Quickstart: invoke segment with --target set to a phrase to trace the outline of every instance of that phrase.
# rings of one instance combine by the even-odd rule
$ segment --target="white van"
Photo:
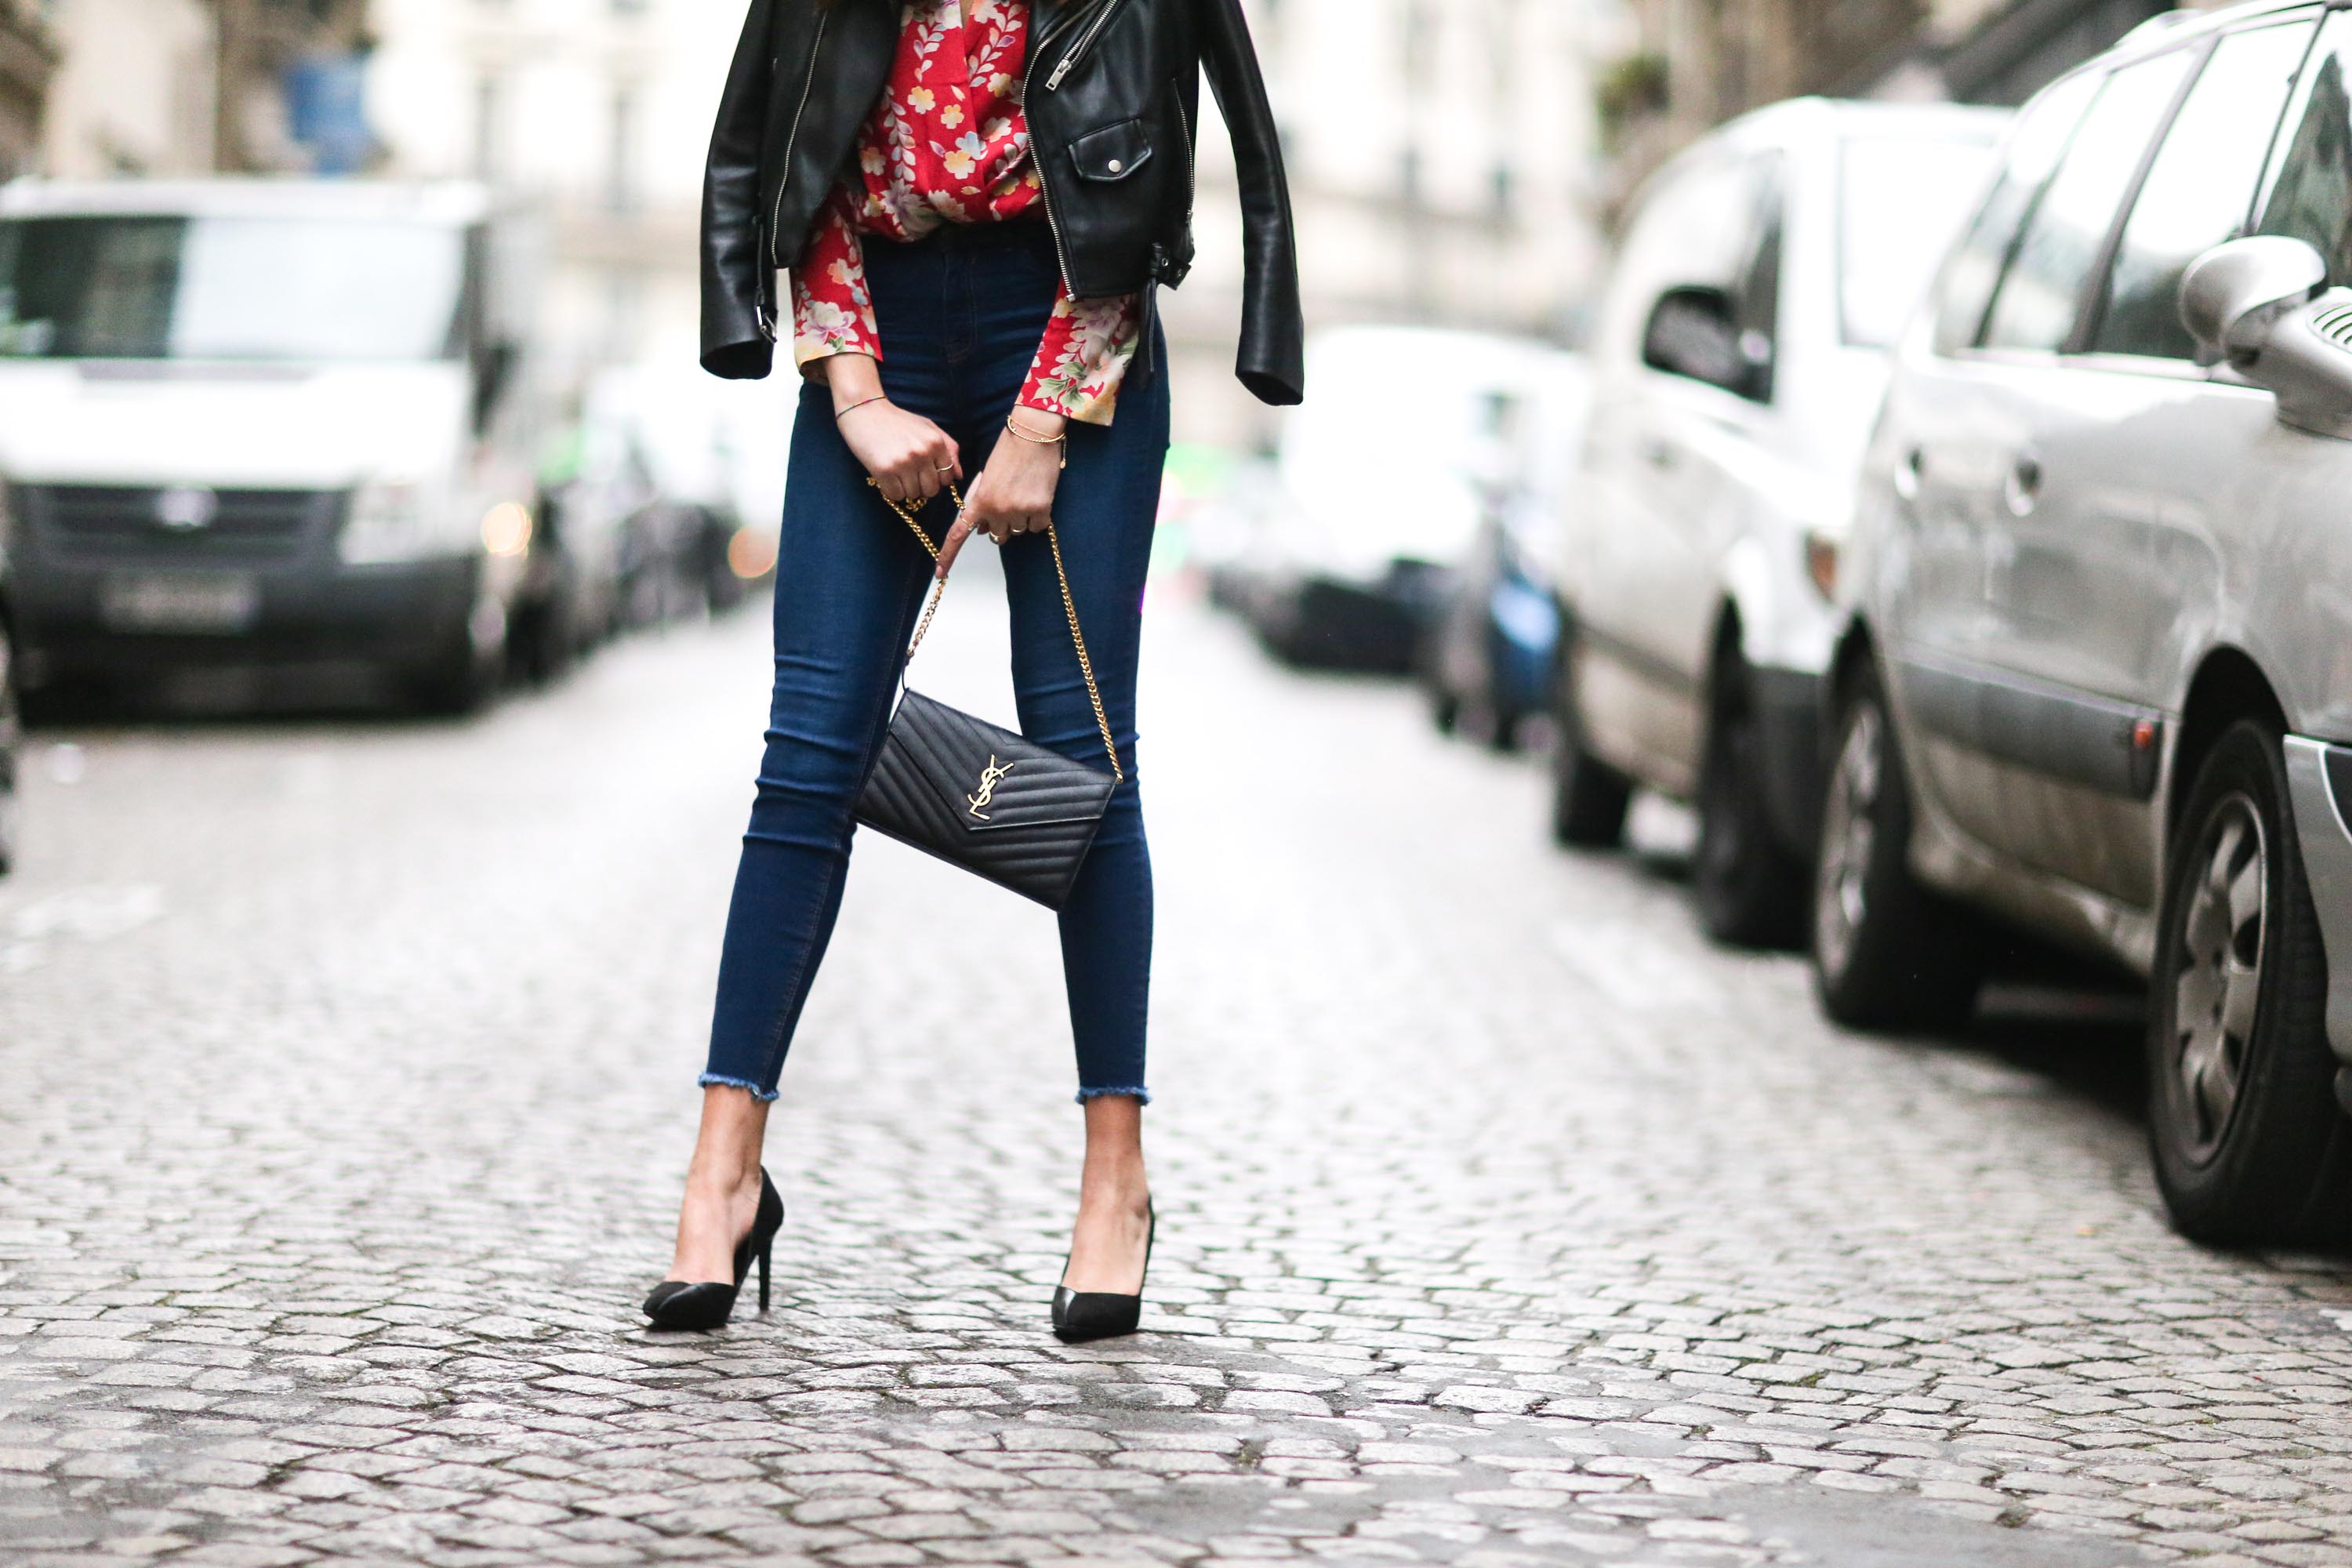
[[[375,667],[430,706],[461,710],[491,690],[530,574],[535,421],[520,390],[525,288],[515,237],[480,187],[291,180],[14,184],[0,187],[0,481],[21,680],[30,695],[64,681],[132,679],[190,665],[316,661]]]

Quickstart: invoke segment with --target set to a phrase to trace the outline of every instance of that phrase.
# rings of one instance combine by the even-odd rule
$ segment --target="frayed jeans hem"
[[[1078,1090],[1075,1098],[1076,1102],[1082,1104],[1092,1099],[1111,1096],[1130,1096],[1137,1100],[1139,1105],[1148,1105],[1151,1099],[1150,1091],[1142,1086],[1127,1087],[1085,1088]]]
[[[765,1102],[773,1102],[780,1098],[780,1090],[762,1089],[760,1085],[742,1079],[719,1074],[705,1072],[698,1078],[698,1087],[729,1087],[740,1089],[750,1092],[755,1100]]]

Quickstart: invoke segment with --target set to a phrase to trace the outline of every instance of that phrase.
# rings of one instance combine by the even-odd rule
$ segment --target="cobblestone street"
[[[1409,689],[1276,671],[1226,625],[1175,601],[1154,605],[1142,718],[1160,914],[1149,1131],[1160,1228],[1140,1337],[1066,1349],[1045,1329],[1077,1178],[1078,1119],[1050,916],[887,843],[862,838],[843,921],[786,1073],[769,1163],[788,1201],[775,1310],[706,1339],[646,1332],[635,1303],[667,1262],[727,898],[765,709],[765,611],[615,647],[564,685],[461,725],[357,719],[176,722],[35,736],[21,872],[0,887],[0,1560],[9,1563],[1017,1563],[1898,1564],[2352,1563],[2352,1273],[2328,1259],[2212,1255],[2167,1231],[2145,1166],[2130,1024],[2000,1012],[1963,1042],[1859,1039],[1818,1021],[1801,961],[1708,950],[1663,858],[1562,857],[1544,840],[1542,769],[1437,738]],[[924,690],[1007,716],[996,590],[976,571],[916,671]]]

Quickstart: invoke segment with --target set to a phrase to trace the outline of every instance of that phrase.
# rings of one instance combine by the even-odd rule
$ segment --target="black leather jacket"
[[[1303,397],[1303,334],[1291,215],[1276,133],[1239,0],[1032,0],[1025,111],[1066,284],[1080,299],[1140,292],[1145,301],[1145,354],[1150,353],[1155,286],[1176,286],[1190,268],[1199,77],[1204,66],[1236,151],[1244,222],[1245,275],[1237,375],[1255,395],[1270,404],[1295,404]],[[719,376],[755,379],[770,373],[776,333],[775,272],[801,259],[820,208],[855,156],[857,134],[884,89],[898,37],[899,0],[752,0],[723,92],[706,170],[701,231],[701,359]]]

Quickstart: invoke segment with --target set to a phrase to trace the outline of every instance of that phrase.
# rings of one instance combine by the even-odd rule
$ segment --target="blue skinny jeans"
[[[853,805],[888,725],[901,655],[931,580],[931,561],[874,489],[838,433],[824,387],[803,388],[790,455],[774,600],[774,684],[764,752],[726,928],[705,1085],[734,1085],[769,1100],[840,909],[854,831]],[[1135,757],[1135,692],[1143,589],[1170,430],[1165,375],[1123,390],[1110,427],[1072,424],[1054,513],[1072,589],[1125,774],[1058,921],[1081,1100],[1123,1093],[1145,1101],[1145,1037],[1154,900]],[[882,345],[882,384],[896,404],[936,420],[958,443],[968,476],[980,473],[1021,388],[1055,299],[1058,273],[1050,230],[1040,221],[949,229],[915,245],[866,240],[866,267]],[[1101,741],[1073,647],[1047,541],[1019,534],[1003,548],[1018,721],[1024,735],[1066,755],[1102,764]],[[944,496],[922,514],[935,543],[953,519]]]

